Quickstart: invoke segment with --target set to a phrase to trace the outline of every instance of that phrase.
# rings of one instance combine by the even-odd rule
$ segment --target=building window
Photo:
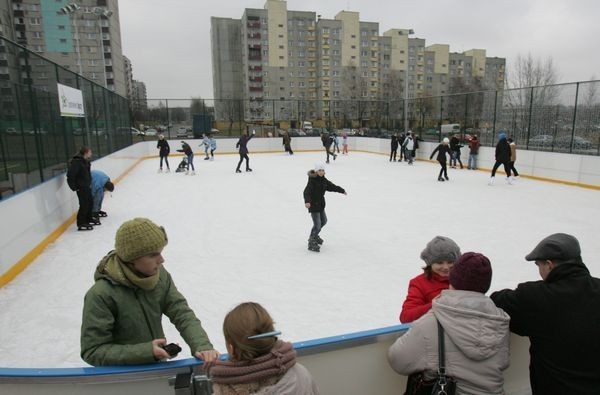
[[[39,18],[30,18],[30,24],[33,25],[40,25],[41,23],[41,19]]]

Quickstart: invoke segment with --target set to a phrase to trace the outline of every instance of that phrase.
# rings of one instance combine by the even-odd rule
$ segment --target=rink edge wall
[[[0,287],[6,285],[31,264],[44,249],[66,231],[76,231],[72,226],[78,207],[77,197],[67,186],[65,174],[61,174],[37,186],[0,201],[0,217],[4,226],[0,227]],[[600,190],[600,157],[545,152],[518,150],[516,166],[523,177]],[[138,143],[92,162],[92,168],[101,169],[107,173],[116,184],[120,181],[143,160],[157,158],[156,141]],[[362,152],[388,156],[390,149],[390,140],[359,137],[349,137],[349,152]],[[262,153],[283,153],[283,147],[281,138],[254,138],[249,143],[250,155]],[[304,137],[292,139],[292,147],[295,152],[318,152],[324,150],[319,137]],[[494,163],[494,147],[480,147],[478,166],[479,170],[489,172]],[[238,154],[235,145],[238,139],[218,139],[217,155]],[[421,161],[429,161],[429,155],[438,144],[426,142],[421,142],[416,158]],[[198,159],[204,155],[204,150],[200,148],[200,140],[188,140]],[[169,140],[174,156],[181,155],[174,152],[180,145],[179,140]],[[467,149],[463,148],[462,158],[465,167],[468,159]]]

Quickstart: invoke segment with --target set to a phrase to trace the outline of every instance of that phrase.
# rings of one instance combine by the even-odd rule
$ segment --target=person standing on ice
[[[209,160],[210,158],[208,152],[208,151],[210,147],[210,139],[209,135],[205,134],[203,134],[203,140],[200,146],[201,148],[203,145],[205,153],[205,157],[204,160]]]
[[[236,144],[236,148],[239,148],[239,152],[240,158],[236,169],[236,173],[241,173],[240,167],[244,159],[246,160],[246,172],[252,172],[252,170],[249,166],[249,161],[247,144],[255,135],[254,129],[250,137],[244,132]]]
[[[342,155],[347,155],[348,153],[348,136],[347,132],[343,132],[342,137],[342,147],[343,147],[342,151]]]
[[[323,147],[325,148],[326,154],[326,163],[329,163],[329,155],[333,156],[333,159],[336,160],[337,156],[335,153],[331,151],[331,147],[333,143],[333,139],[329,134],[328,132],[323,132],[321,135],[321,139]]]
[[[160,174],[163,170],[163,158],[167,168],[166,172],[170,172],[170,168],[168,160],[168,157],[170,153],[170,147],[167,141],[167,140],[164,139],[164,135],[160,133],[159,138],[159,139],[157,143],[157,149],[159,149],[160,163],[159,172]]]
[[[389,161],[392,162],[396,162],[396,159],[398,147],[398,139],[396,135],[395,134],[391,136],[391,149]]]
[[[438,161],[441,167],[438,178],[438,181],[444,181],[444,178],[447,182],[449,179],[447,173],[447,161],[446,157],[447,153],[451,158],[452,153],[448,145],[450,140],[447,137],[443,139],[442,143],[437,146],[430,156],[430,161],[436,153],[438,153],[437,157],[437,161]]]
[[[499,134],[499,140],[496,146],[495,153],[495,163],[493,167],[490,180],[489,185],[494,185],[495,177],[496,172],[500,165],[503,165],[507,176],[506,179],[508,184],[512,184],[511,177],[510,158],[511,160],[511,149],[507,139],[506,132],[505,134],[502,130]]]
[[[452,267],[461,255],[459,246],[450,238],[442,236],[436,236],[429,242],[421,253],[420,257],[426,264],[422,274],[410,280],[407,296],[402,306],[400,317],[400,322],[405,323],[409,323],[415,321],[426,313],[431,309],[433,299],[439,295],[441,291],[449,288],[448,276]]]
[[[213,137],[215,136],[210,135],[209,141],[210,149],[210,160],[213,161],[214,159],[214,152],[217,148],[217,143],[215,138]]]
[[[77,215],[77,225],[78,231],[84,231],[93,230],[93,225],[100,225],[100,221],[93,218],[92,214],[93,204],[93,199],[91,191],[91,166],[90,162],[92,157],[92,150],[87,147],[81,147],[78,153],[70,160],[67,175],[67,181],[69,188],[77,193],[79,204],[79,209]]]
[[[325,206],[326,204],[324,196],[326,191],[341,193],[347,195],[346,191],[342,188],[334,184],[325,178],[325,166],[322,164],[317,164],[314,170],[308,170],[308,181],[303,193],[306,207],[310,213],[313,224],[308,241],[308,249],[316,252],[320,252],[320,246],[324,241],[318,236],[322,228],[327,222],[327,217],[325,213]]]
[[[91,190],[93,202],[92,207],[92,216],[94,220],[99,222],[99,217],[107,217],[107,213],[104,211],[102,211],[102,205],[104,197],[105,191],[112,192],[114,191],[114,185],[111,181],[109,176],[102,171],[98,170],[91,170]]]
[[[402,146],[404,149],[405,156],[405,160],[407,160],[409,165],[413,165],[413,151],[415,147],[415,143],[413,139],[412,133],[413,132],[409,131],[408,132]]]
[[[181,141],[182,147],[178,152],[182,152],[186,155],[187,159],[187,168],[186,175],[195,175],[195,168],[193,162],[194,154],[192,148],[185,141]],[[191,168],[192,169],[191,174],[189,168],[191,167]]]
[[[162,252],[168,241],[165,229],[146,218],[135,218],[123,223],[116,232],[114,249],[101,259],[94,272],[94,283],[85,296],[82,317],[80,344],[80,355],[83,360],[93,366],[123,365],[154,363],[174,357],[163,348],[167,343],[162,325],[164,314],[168,317],[190,348],[191,354],[205,362],[207,368],[219,358],[219,353],[213,347],[199,320],[189,306],[185,298],[178,290],[169,272],[164,268]]]

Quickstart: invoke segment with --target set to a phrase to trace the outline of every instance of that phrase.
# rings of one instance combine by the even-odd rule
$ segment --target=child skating
[[[449,178],[447,174],[447,163],[446,154],[451,158],[452,153],[449,146],[448,147],[449,142],[449,138],[444,138],[441,144],[436,147],[430,156],[430,161],[437,152],[437,160],[441,167],[438,178],[438,181],[445,181],[443,180],[449,181]]]

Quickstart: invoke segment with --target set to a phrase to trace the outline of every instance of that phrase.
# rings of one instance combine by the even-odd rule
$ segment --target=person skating
[[[506,179],[508,184],[512,184],[511,179],[511,171],[509,161],[510,163],[511,151],[510,146],[507,140],[505,132],[499,132],[499,140],[496,146],[495,153],[495,163],[493,167],[490,180],[488,185],[493,185],[494,183],[496,171],[501,164],[503,165],[507,176]]]
[[[204,147],[205,156],[204,160],[208,160],[210,159],[208,151],[209,151],[210,145],[210,137],[208,134],[204,134],[203,136],[203,140],[200,146],[200,147]]]
[[[412,132],[409,131],[407,134],[402,146],[404,149],[405,160],[408,161],[408,164],[411,165],[413,164],[413,151],[415,147],[415,143],[413,139]]]
[[[392,162],[396,162],[396,159],[398,147],[399,145],[397,136],[395,134],[391,136],[391,149],[389,161]]]
[[[308,181],[303,193],[306,207],[310,213],[313,224],[308,241],[308,249],[316,252],[320,252],[320,246],[324,241],[318,236],[322,228],[327,222],[327,217],[325,213],[325,206],[326,204],[324,196],[326,191],[341,193],[347,195],[346,191],[342,188],[334,184],[325,178],[325,168],[323,164],[315,165],[315,169],[308,171]]]
[[[347,155],[348,153],[348,136],[346,132],[345,131],[342,135],[342,147],[343,147],[342,151],[342,155]]]
[[[293,155],[293,152],[291,146],[291,137],[288,131],[284,131],[283,134],[282,138],[282,142],[284,146],[285,152],[289,154],[289,155]]]
[[[239,148],[239,152],[240,158],[236,169],[236,173],[241,173],[240,167],[244,158],[246,161],[246,172],[252,172],[252,170],[249,166],[249,161],[247,144],[251,138],[255,136],[255,131],[253,130],[250,137],[244,132],[236,144],[236,148]]]
[[[93,200],[92,211],[92,216],[94,220],[99,221],[99,217],[107,217],[107,213],[101,210],[105,191],[114,192],[114,185],[111,181],[109,176],[105,173],[99,170],[91,170],[91,191]]]
[[[438,182],[439,181],[449,180],[447,173],[447,165],[446,154],[451,157],[452,153],[448,145],[449,141],[449,138],[444,138],[441,144],[437,146],[430,156],[431,160],[437,152],[437,160],[441,167],[438,178]]]
[[[332,155],[334,160],[336,160],[337,156],[334,152],[331,151],[331,147],[333,143],[333,139],[329,134],[328,132],[323,132],[321,135],[322,144],[325,149],[326,153],[326,163],[329,163],[329,156]]]
[[[157,149],[159,149],[160,162],[159,173],[163,171],[163,159],[167,168],[166,172],[170,172],[170,168],[168,160],[168,157],[170,153],[170,147],[167,141],[167,140],[164,139],[164,135],[160,133],[159,138],[159,139],[157,143]]]
[[[217,143],[215,138],[213,137],[215,136],[210,135],[209,141],[210,149],[210,160],[213,161],[214,159],[214,153],[217,148]]]
[[[67,173],[67,181],[69,188],[77,193],[79,204],[79,209],[77,215],[77,223],[78,231],[82,231],[93,230],[93,225],[100,225],[100,221],[92,218],[92,210],[93,200],[91,190],[91,174],[90,170],[91,166],[90,162],[92,155],[92,150],[85,146],[80,148],[79,152],[71,159]]]
[[[480,143],[476,135],[472,137],[472,138],[469,142],[469,148],[468,169],[475,170],[477,169],[477,161],[479,148],[481,144]]]
[[[193,162],[194,155],[193,151],[189,145],[185,141],[181,141],[182,147],[182,149],[176,151],[181,152],[182,152],[186,155],[187,159],[187,168],[186,175],[195,175],[195,168]],[[191,172],[191,174],[189,168],[191,167],[192,171]]]
[[[464,146],[460,144],[460,140],[456,134],[449,140],[451,153],[451,158],[450,162],[451,168],[456,168],[457,160],[460,165],[460,168],[463,169],[463,165],[461,160],[460,157],[461,154],[460,149]]]
[[[511,154],[509,163],[510,169],[514,178],[518,178],[519,174],[514,165],[515,162],[517,158],[517,146],[513,139],[508,137],[507,142],[509,143]]]

